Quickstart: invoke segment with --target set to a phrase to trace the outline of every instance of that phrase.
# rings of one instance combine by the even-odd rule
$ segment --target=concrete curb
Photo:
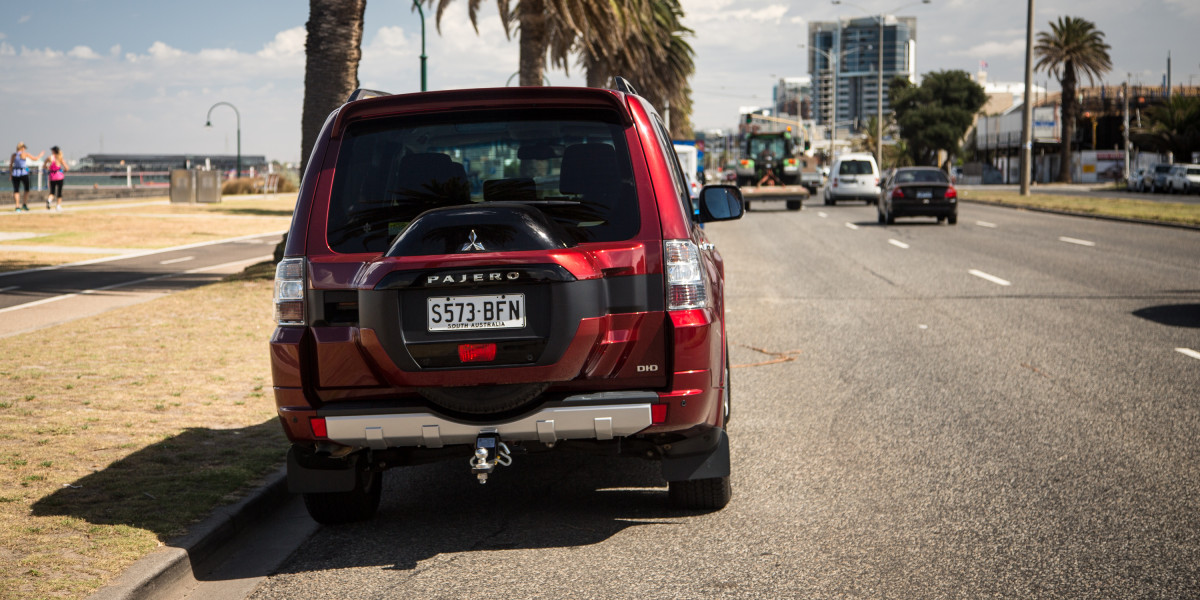
[[[1180,223],[1176,223],[1102,215],[1069,211],[1011,203],[1003,203],[974,200],[963,196],[959,201],[973,204],[1025,210],[1044,213],[1087,218],[1101,220],[1158,226],[1200,231],[1200,226]]]
[[[211,516],[192,528],[188,533],[137,561],[108,584],[88,597],[89,600],[156,600],[183,597],[195,584],[194,567],[204,562],[236,535],[289,500],[285,466],[267,477],[263,484],[237,503],[217,509]]]

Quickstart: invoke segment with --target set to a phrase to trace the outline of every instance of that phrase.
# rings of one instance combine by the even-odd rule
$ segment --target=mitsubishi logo
[[[472,229],[470,232],[468,239],[468,243],[463,245],[459,252],[480,251],[486,251],[483,245],[477,241],[477,237],[476,232]]]

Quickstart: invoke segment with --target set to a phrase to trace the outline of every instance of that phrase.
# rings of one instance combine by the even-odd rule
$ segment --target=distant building
[[[898,75],[916,83],[916,18],[885,15],[883,19],[883,90],[878,90],[880,17],[866,17],[834,22],[810,22],[809,27],[809,63],[814,95],[814,120],[827,127],[833,119],[839,130],[862,128],[875,115],[882,100],[884,114],[890,111],[888,92],[889,82]],[[830,57],[834,57],[837,68],[836,108],[832,106],[835,96],[833,92],[834,72]]]
[[[812,118],[812,88],[811,77],[807,76],[781,78],[773,88],[774,111],[778,115],[785,115],[798,116],[802,119],[807,120]]]
[[[173,169],[206,168],[223,171],[236,169],[237,155],[181,154],[89,154],[80,159],[74,170],[92,172],[126,171],[126,167],[131,167],[133,171],[168,171]],[[244,172],[253,167],[259,171],[266,169],[267,163],[264,155],[241,155],[241,167]]]

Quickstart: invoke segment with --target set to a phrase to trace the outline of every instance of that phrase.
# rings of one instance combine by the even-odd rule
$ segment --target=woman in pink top
[[[50,190],[46,200],[46,206],[49,211],[52,207],[61,212],[62,193],[65,176],[65,172],[68,168],[64,159],[58,146],[51,147],[51,154],[46,160],[43,166],[49,174],[49,178]]]

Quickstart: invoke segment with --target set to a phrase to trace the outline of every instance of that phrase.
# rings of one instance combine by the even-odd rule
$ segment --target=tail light
[[[301,258],[285,258],[278,263],[276,272],[274,294],[275,318],[279,325],[305,325],[305,261]]]
[[[476,344],[470,343],[468,344],[460,344],[458,347],[458,354],[461,362],[465,363],[478,362],[489,362],[495,359],[497,347],[495,343],[490,343]]]
[[[956,189],[952,186],[948,186],[945,192],[944,199],[956,199],[957,195]]]
[[[896,187],[890,196],[894,199],[899,199],[904,197],[904,193],[902,188]]]
[[[328,435],[326,421],[324,417],[315,417],[310,419],[310,424],[314,437],[321,438],[326,438]]]
[[[665,240],[664,245],[664,260],[667,276],[666,297],[668,310],[685,310],[707,307],[707,290],[696,245],[691,240]]]

